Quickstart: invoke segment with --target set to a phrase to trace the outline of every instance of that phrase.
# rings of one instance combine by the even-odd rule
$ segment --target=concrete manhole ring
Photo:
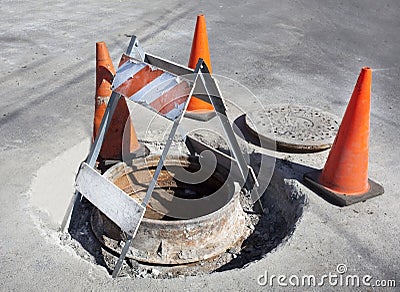
[[[162,196],[162,190],[176,193],[184,189],[179,195],[185,194],[189,188],[192,195],[197,192],[199,196],[206,196],[216,187],[225,188],[226,197],[207,213],[199,217],[175,220],[159,212],[157,206],[161,202],[153,198],[150,202],[143,220],[133,241],[127,257],[144,263],[164,265],[176,265],[192,263],[212,258],[222,253],[245,238],[247,230],[245,223],[245,217],[239,199],[239,190],[234,190],[236,186],[224,183],[228,174],[226,169],[218,167],[210,178],[198,186],[188,185],[181,186],[179,182],[174,180],[174,167],[183,167],[190,171],[197,171],[200,166],[196,158],[177,157],[172,159],[167,159],[164,164],[168,169],[162,171],[158,180],[158,188],[154,191]],[[143,198],[146,190],[143,186],[148,185],[160,157],[146,158],[142,164],[136,164],[133,168],[122,162],[115,165],[105,172],[104,176],[112,181],[132,197],[139,200]],[[118,227],[98,210],[94,209],[91,218],[92,230],[99,241],[107,248],[119,254],[122,248],[125,236]]]
[[[324,150],[331,146],[338,130],[339,126],[338,118],[334,115],[313,107],[288,104],[271,105],[265,109],[260,109],[247,113],[245,119],[247,128],[262,141],[269,142],[275,142],[278,150],[300,152],[308,152]]]
[[[303,187],[294,179],[286,179],[292,170],[285,162],[278,162],[271,180],[263,182],[261,178],[265,176],[260,168],[262,159],[266,159],[262,153],[252,153],[251,158],[255,172],[261,175],[259,183],[269,185],[261,198],[264,212],[257,211],[249,193],[233,191],[225,202],[231,202],[216,210],[227,209],[221,216],[215,216],[210,220],[202,221],[207,215],[194,218],[196,230],[190,230],[184,226],[168,226],[172,222],[179,222],[165,218],[160,218],[166,220],[145,219],[139,232],[136,245],[134,243],[121,270],[121,275],[127,275],[134,278],[171,278],[181,276],[195,276],[245,267],[260,260],[277,247],[284,244],[293,233],[307,203]],[[83,201],[80,211],[70,232],[71,237],[66,236],[62,238],[63,245],[69,245],[84,259],[112,270],[114,268],[125,239],[125,234],[91,204]],[[136,161],[130,167],[120,163],[109,169],[107,176],[123,189],[129,190],[129,186],[121,172],[131,169],[140,173],[140,169],[144,169],[142,164]],[[175,182],[171,183],[169,176],[163,173],[159,182],[162,187],[174,186]],[[222,168],[214,174],[214,178],[221,181],[225,179],[226,174]],[[155,207],[148,215],[153,218],[162,216]],[[159,158],[147,158],[150,165],[154,165]],[[189,157],[179,158],[179,163],[185,165]],[[167,159],[167,165],[175,164],[178,159]],[[155,220],[158,228],[154,233],[150,231]],[[195,238],[196,231],[201,238]],[[144,177],[151,177],[152,172],[150,168],[150,174]],[[139,198],[143,189],[139,188]],[[221,215],[217,210],[214,215]],[[213,230],[211,233],[201,231]],[[233,206],[235,211],[229,212]],[[167,235],[170,231],[172,236]]]

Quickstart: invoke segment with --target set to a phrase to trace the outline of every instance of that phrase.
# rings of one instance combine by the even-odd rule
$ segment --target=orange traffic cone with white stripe
[[[121,98],[119,101],[104,139],[102,147],[100,151],[99,158],[101,160],[121,160],[122,158],[123,137],[127,142],[124,143],[125,149],[130,153],[142,153],[143,147],[138,141],[136,133],[130,120],[129,111],[125,99]],[[115,74],[115,70],[110,57],[106,44],[103,42],[98,42],[96,45],[96,98],[94,122],[93,139],[95,138],[97,134],[110,97],[112,92],[111,89],[112,80]],[[126,125],[129,121],[130,128],[128,128],[124,138],[124,132]]]
[[[207,33],[205,16],[201,14],[197,16],[197,21],[194,34],[192,45],[191,52],[188,65],[189,68],[195,69],[197,63],[200,57],[202,58],[206,64],[211,74],[212,70],[209,49]],[[211,119],[215,114],[214,108],[211,104],[193,96],[190,101],[187,108],[185,116],[195,119],[205,121]]]
[[[106,110],[107,104],[112,92],[111,89],[112,80],[116,72],[112,63],[106,44],[103,42],[97,42],[96,45],[96,88],[95,105],[95,109],[93,129],[93,141],[98,133],[101,122],[104,114]]]
[[[344,206],[365,200],[383,194],[384,190],[382,186],[368,178],[369,126],[370,128],[370,101],[372,74],[372,70],[368,67],[364,67],[361,71],[354,90],[344,116],[342,122],[323,170],[308,173],[304,175],[304,181],[308,186],[327,200],[332,203],[339,206]]]

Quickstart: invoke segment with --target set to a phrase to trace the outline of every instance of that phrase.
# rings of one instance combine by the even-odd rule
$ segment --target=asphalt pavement
[[[0,61],[0,78],[2,87],[0,117],[0,290],[7,291],[198,291],[264,291],[271,288],[269,284],[262,286],[263,275],[314,275],[318,277],[338,272],[338,266],[346,266],[348,275],[370,276],[375,280],[396,280],[399,287],[400,253],[399,152],[400,122],[399,94],[400,90],[400,2],[394,0],[308,1],[291,0],[277,1],[152,1],[148,3],[137,1],[5,1],[1,4]],[[384,185],[385,195],[345,208],[334,207],[311,192],[307,193],[308,203],[293,235],[264,258],[243,268],[201,276],[170,279],[132,279],[127,277],[112,279],[104,267],[90,263],[76,254],[73,249],[59,245],[56,215],[60,216],[69,197],[65,196],[55,203],[51,201],[51,194],[63,187],[72,187],[74,173],[87,152],[92,130],[95,84],[95,42],[106,41],[115,65],[128,44],[130,35],[136,34],[146,51],[184,65],[188,62],[196,16],[199,12],[206,15],[213,73],[231,78],[250,89],[264,105],[286,103],[314,106],[342,117],[361,68],[368,65],[373,69],[369,163],[369,176]],[[322,168],[327,151],[318,156],[283,153],[275,153],[280,158]],[[275,280],[272,288],[285,290],[346,291],[350,287],[326,284],[322,287],[280,287]],[[32,185],[39,176],[43,181],[48,175],[46,193],[40,199],[32,197]],[[71,178],[71,182],[55,180],[51,173],[40,171],[50,167]],[[362,291],[377,290],[363,286]],[[400,288],[387,288],[391,292]]]

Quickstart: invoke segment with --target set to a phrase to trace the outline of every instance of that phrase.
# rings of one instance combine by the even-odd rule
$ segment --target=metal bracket
[[[141,46],[140,47],[139,42],[136,36],[134,35],[132,35],[130,42],[127,49],[126,54],[130,57],[134,58],[143,62],[145,59],[145,53]]]
[[[201,61],[200,79],[201,77],[202,84],[195,84],[195,87],[198,86],[207,93],[203,95],[196,92],[196,97],[212,104],[216,112],[219,113],[218,118],[219,118],[228,141],[229,146],[233,153],[234,157],[238,164],[240,172],[248,190],[253,193],[250,195],[253,197],[259,198],[258,189],[259,184],[253,169],[250,165],[248,165],[243,156],[235,135],[226,113],[226,108],[224,104],[220,90],[217,84],[211,75],[206,63],[200,57],[199,64]],[[257,200],[260,208],[263,212],[263,207],[261,201]],[[252,181],[247,180],[249,171],[251,175]]]

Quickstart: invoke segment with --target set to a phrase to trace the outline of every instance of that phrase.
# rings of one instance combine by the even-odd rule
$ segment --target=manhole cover
[[[246,114],[246,125],[249,130],[261,140],[268,142],[275,142],[278,150],[297,152],[308,152],[324,150],[330,147],[333,142],[339,127],[338,118],[332,114],[325,112],[313,107],[284,104],[282,105],[275,105],[264,109],[260,109]]]

